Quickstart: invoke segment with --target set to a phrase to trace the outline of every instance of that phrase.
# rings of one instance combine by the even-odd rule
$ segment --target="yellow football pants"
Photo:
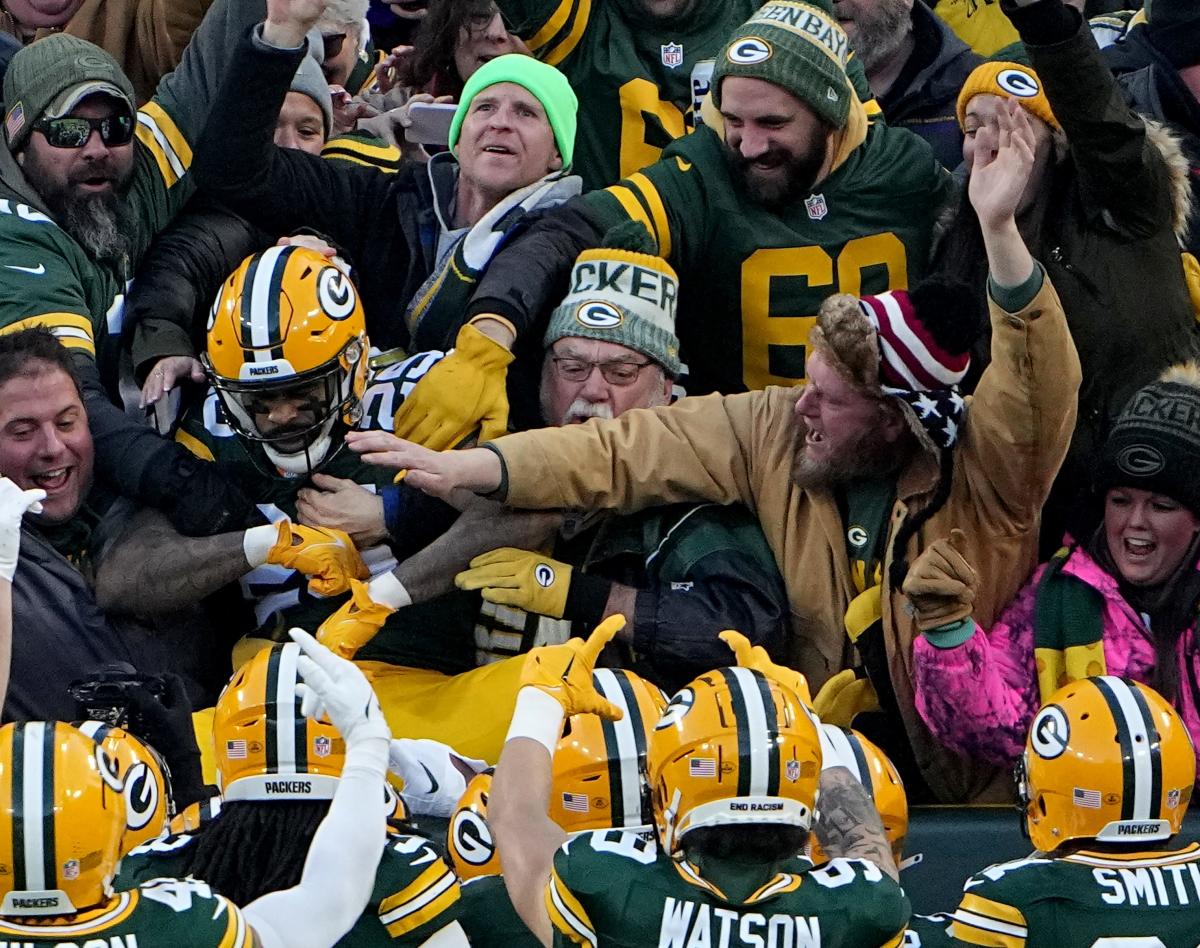
[[[498,759],[510,721],[519,685],[524,655],[451,676],[433,671],[365,661],[357,663],[372,683],[394,737],[429,738],[443,742],[465,756],[480,758],[494,764]],[[206,782],[216,784],[212,734],[214,709],[210,708],[195,712],[193,719]]]

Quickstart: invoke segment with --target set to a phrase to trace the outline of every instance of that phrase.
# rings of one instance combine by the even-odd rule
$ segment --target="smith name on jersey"
[[[473,630],[478,598],[456,591],[431,602],[403,609],[390,616],[378,635],[358,652],[357,659],[454,673],[474,667]],[[296,518],[296,502],[300,489],[312,486],[308,478],[290,476],[278,471],[258,444],[241,437],[227,423],[218,396],[211,390],[203,403],[185,417],[175,437],[196,455],[215,463],[239,483],[267,521]],[[244,597],[253,606],[256,634],[284,642],[287,627],[314,629],[340,606],[347,596],[323,597],[308,590],[306,577],[292,569],[269,564],[253,569],[239,581]],[[363,430],[391,430],[394,414],[420,378],[443,357],[439,352],[421,353],[386,367],[371,377],[363,398],[363,414],[357,426]],[[393,483],[394,472],[362,461],[334,431],[334,443],[319,472],[354,481],[373,491]],[[397,566],[388,546],[381,545],[360,551],[372,575],[381,575]],[[441,630],[446,634],[430,635],[431,629]],[[450,634],[457,628],[462,636]]]
[[[953,915],[952,934],[960,943],[1015,948],[1053,948],[1123,946],[1142,948],[1195,948],[1200,939],[1200,844],[1193,844],[1181,850],[1117,854],[1082,851],[1061,858],[1031,857],[989,867],[966,882],[962,902]]]
[[[618,830],[603,830],[576,835],[557,851],[545,899],[556,932],[555,943],[620,948],[867,948],[902,945],[911,906],[898,885],[871,862],[836,858],[818,870],[802,855],[787,861],[782,869],[743,902],[732,901],[721,891],[721,879],[704,878],[688,861],[676,861],[663,854],[656,844],[637,834]]]

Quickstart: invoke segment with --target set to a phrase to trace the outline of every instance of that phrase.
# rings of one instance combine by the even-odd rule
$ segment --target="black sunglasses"
[[[89,118],[72,116],[50,119],[43,118],[34,123],[33,128],[41,132],[52,147],[78,149],[86,144],[94,131],[99,131],[102,142],[107,146],[127,145],[133,137],[134,127],[133,117],[127,115],[115,115],[102,118]]]
[[[324,50],[324,58],[327,60],[335,58],[341,53],[347,38],[347,33],[344,32],[335,34],[322,34],[322,39]]]

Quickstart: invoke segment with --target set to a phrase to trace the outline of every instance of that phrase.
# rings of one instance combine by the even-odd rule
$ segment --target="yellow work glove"
[[[282,520],[277,523],[279,537],[267,554],[267,563],[294,569],[309,577],[308,587],[311,592],[324,596],[338,595],[348,590],[353,579],[366,579],[370,574],[354,544],[346,533],[339,530],[307,526]]]
[[[341,658],[352,659],[358,650],[375,636],[386,620],[396,610],[372,600],[367,584],[355,580],[350,583],[351,598],[320,625],[316,639]]]
[[[805,706],[812,708],[812,699],[805,675],[795,670],[775,663],[762,646],[752,646],[748,638],[737,630],[726,630],[719,633],[719,638],[732,649],[738,666],[758,671],[768,678],[792,690]]]
[[[831,677],[819,690],[811,706],[823,723],[849,728],[855,716],[863,712],[880,709],[877,695],[869,679],[857,677],[854,669],[847,669]]]
[[[912,565],[901,588],[913,607],[919,630],[926,631],[968,618],[972,615],[974,602],[978,586],[978,574],[962,554],[966,545],[966,537],[960,529],[953,529],[948,539],[939,539],[925,549]]]
[[[573,571],[570,565],[536,553],[511,547],[504,547],[476,557],[471,560],[469,569],[456,575],[455,584],[461,590],[480,590],[484,599],[492,603],[519,608],[529,612],[559,619],[563,618]]]
[[[624,616],[614,615],[603,621],[592,633],[587,640],[571,639],[562,644],[532,649],[527,655],[521,673],[520,686],[537,688],[554,698],[562,707],[566,716],[584,713],[594,713],[609,721],[623,718],[623,711],[604,698],[595,687],[592,675],[598,655],[625,624]]]
[[[478,430],[480,443],[497,438],[506,432],[509,411],[506,388],[506,369],[513,359],[513,353],[469,324],[459,330],[454,349],[423,376],[397,411],[394,418],[394,435],[434,450],[446,450],[459,445]]]

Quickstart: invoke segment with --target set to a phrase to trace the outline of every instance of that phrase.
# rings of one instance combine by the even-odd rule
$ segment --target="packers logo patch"
[[[601,301],[581,303],[576,310],[575,317],[577,321],[586,327],[594,329],[614,329],[623,323],[624,317],[620,310],[615,306],[609,303]]]
[[[684,718],[691,709],[694,703],[695,697],[694,691],[690,688],[684,688],[673,697],[655,726],[655,730],[662,730],[676,725]]]
[[[349,278],[337,267],[327,266],[318,274],[317,289],[319,302],[326,314],[333,320],[341,321],[348,317],[354,310],[357,302],[354,288]]]
[[[156,780],[146,764],[139,761],[127,772],[123,792],[126,804],[126,817],[127,827],[131,829],[141,829],[149,823],[157,810],[159,801],[159,788]]]
[[[1065,712],[1057,705],[1048,705],[1040,711],[1033,721],[1030,732],[1030,740],[1033,750],[1041,757],[1048,760],[1056,758],[1065,752],[1070,736],[1070,726]]]
[[[495,854],[495,845],[486,822],[480,815],[468,810],[462,810],[455,814],[452,821],[449,836],[457,856],[469,865],[482,866],[488,863]]]
[[[995,80],[999,88],[1012,96],[1019,98],[1032,98],[1037,96],[1041,91],[1039,83],[1035,76],[1023,70],[1012,68],[1001,71]]]
[[[773,48],[769,43],[758,37],[745,37],[731,44],[726,53],[728,61],[741,65],[754,65],[767,61],[773,54]]]
[[[534,570],[534,578],[538,585],[544,588],[548,588],[555,582],[556,576],[555,572],[549,564],[543,563],[538,563]]]
[[[1155,475],[1165,468],[1165,460],[1160,451],[1150,445],[1139,444],[1126,447],[1119,452],[1116,459],[1117,466],[1122,472],[1135,477],[1146,477]]]

